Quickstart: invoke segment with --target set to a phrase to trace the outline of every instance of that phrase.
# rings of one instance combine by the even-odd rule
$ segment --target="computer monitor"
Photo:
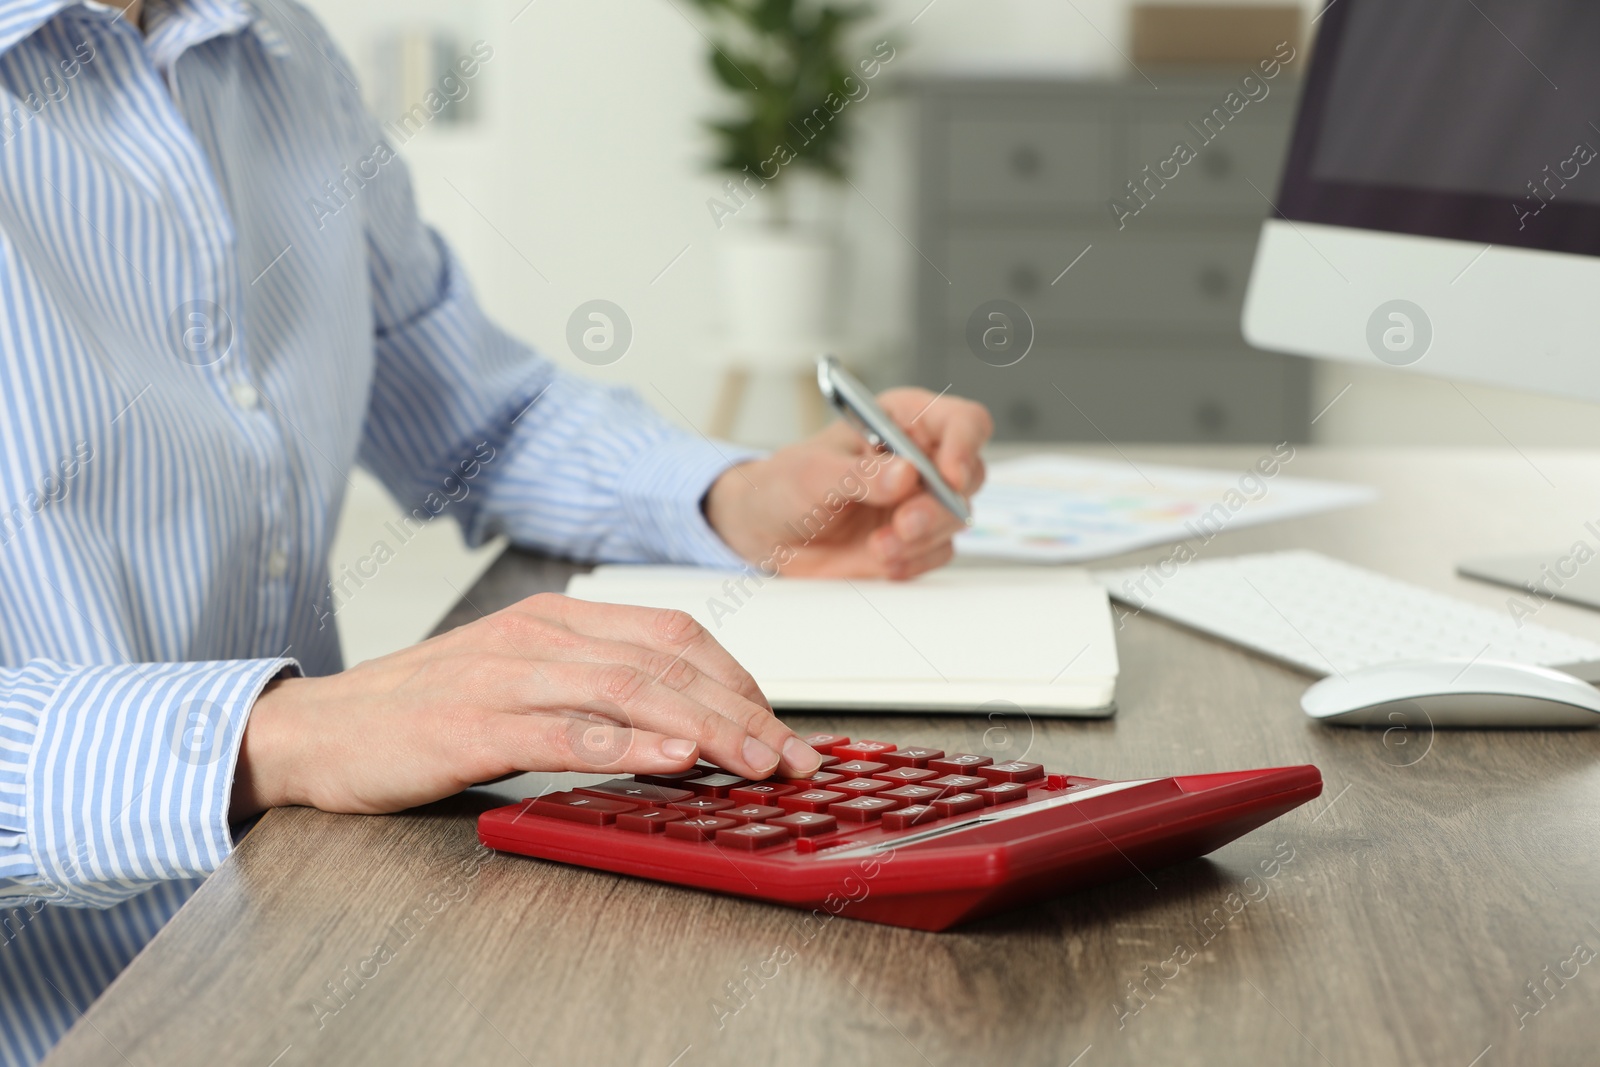
[[[1590,0],[1336,0],[1323,10],[1292,144],[1273,213],[1262,228],[1243,315],[1244,336],[1259,348],[1600,401],[1600,5]]]
[[[1243,334],[1257,347],[1588,400],[1600,400],[1600,5],[1590,0],[1334,0],[1322,12],[1300,113],[1273,214],[1263,225],[1243,313]],[[1600,609],[1600,573],[1583,570],[1569,579],[1561,548],[1459,562],[1461,574]]]

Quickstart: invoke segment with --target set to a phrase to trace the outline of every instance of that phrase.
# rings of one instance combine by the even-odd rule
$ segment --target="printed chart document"
[[[1155,545],[1212,537],[1223,530],[1302,516],[1375,501],[1377,491],[1364,486],[1289,477],[1279,472],[1290,451],[1285,455],[1265,452],[1258,466],[1235,471],[1177,467],[1049,454],[1021,457],[991,465],[986,483],[973,500],[974,526],[956,538],[956,550],[962,556],[1048,563],[1080,563]]]
[[[1036,714],[1099,717],[1112,714],[1118,661],[1106,592],[1078,569],[948,567],[908,582],[763,577],[753,574],[694,568],[612,565],[570,579],[568,595],[592,601],[681,609],[691,614],[750,671],[775,707],[788,709],[891,710],[985,713],[1014,709]]]

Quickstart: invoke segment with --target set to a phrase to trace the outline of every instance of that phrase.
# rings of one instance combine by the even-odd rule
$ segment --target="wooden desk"
[[[1600,985],[1600,893],[1600,732],[1453,733],[1386,744],[1383,734],[1313,725],[1296,708],[1307,678],[1152,618],[1133,618],[1121,634],[1120,712],[1111,722],[1024,721],[1041,761],[1110,778],[1309,762],[1324,770],[1323,798],[1201,860],[935,935],[839,920],[805,942],[789,910],[509,856],[472,863],[474,814],[501,801],[485,792],[395,817],[334,816],[307,810],[274,811],[97,1003],[49,1060],[49,1064],[617,1064],[668,1065],[1119,1064],[1493,1065],[1594,1063]],[[1302,451],[1287,472],[1369,482],[1384,493],[1377,506],[1218,536],[1205,555],[1307,545],[1498,608],[1507,591],[1454,578],[1451,562],[1466,555],[1596,541],[1582,523],[1600,516],[1600,456],[1579,453]],[[797,725],[969,748],[993,723],[965,718],[820,716]],[[511,554],[495,565],[446,625],[563,583],[569,567]],[[785,945],[798,953],[719,1025],[716,1004]],[[1127,449],[1136,462],[1167,459],[1243,468],[1257,451]],[[1600,639],[1600,615],[1553,605],[1537,621]],[[1129,982],[1162,972],[1138,1014],[1120,1014]],[[1519,1021],[1516,1007],[1534,981],[1548,980],[1544,1007]],[[1279,847],[1293,857],[1271,881],[1243,883]],[[393,956],[351,979],[387,937]],[[319,1014],[333,982],[353,991]],[[1198,950],[1185,966],[1171,962],[1180,943]]]

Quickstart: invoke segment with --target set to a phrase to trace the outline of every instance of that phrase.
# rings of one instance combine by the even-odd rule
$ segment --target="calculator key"
[[[935,821],[943,816],[930,805],[923,804],[904,807],[894,811],[886,812],[882,815],[882,827],[886,830],[901,830]]]
[[[719,831],[738,826],[732,820],[706,815],[685,818],[667,823],[665,832],[667,837],[695,841],[706,841]]]
[[[832,755],[833,749],[838,746],[847,744],[851,741],[847,736],[819,733],[802,738],[803,742],[823,755]]]
[[[634,781],[675,787],[688,780],[716,772],[718,769],[705,764],[698,764],[685,771],[638,775],[634,777]]]
[[[887,770],[887,765],[883,763],[864,760],[851,760],[838,763],[829,768],[830,772],[837,773],[850,777],[870,777],[880,772]]]
[[[991,757],[967,753],[952,753],[937,759],[929,760],[928,768],[947,774],[972,774],[977,767],[990,765],[993,761]]]
[[[910,746],[883,753],[879,759],[893,767],[927,768],[931,760],[943,757],[946,753],[942,750],[919,746]]]
[[[709,797],[696,797],[689,800],[671,803],[668,807],[693,815],[710,814],[736,806],[732,800],[720,799]]]
[[[833,832],[837,827],[837,820],[829,814],[810,812],[797,812],[770,819],[768,825],[783,827],[791,834],[798,837],[809,837]]]
[[[977,795],[984,798],[985,803],[992,806],[1026,798],[1029,792],[1028,785],[1022,782],[999,782],[976,790]]]
[[[875,796],[862,796],[835,804],[829,808],[829,813],[839,819],[854,822],[866,822],[875,820],[885,813],[901,807],[897,801]]]
[[[755,804],[749,804],[741,806],[724,809],[718,812],[718,817],[728,818],[742,824],[749,823],[759,823],[784,814],[783,809],[774,806]]]
[[[972,773],[983,777],[992,782],[1027,782],[1044,777],[1044,768],[1041,764],[1018,761],[1007,761],[975,769]]]
[[[661,832],[669,823],[686,817],[684,813],[668,809],[650,809],[641,811],[622,813],[616,817],[617,828],[638,832],[651,833]]]
[[[738,848],[752,851],[790,842],[791,837],[787,829],[758,823],[752,823],[741,826],[719,830],[714,838],[719,846]]]
[[[877,760],[885,753],[893,751],[898,747],[892,743],[880,741],[862,740],[847,743],[834,748],[831,754],[846,760]]]
[[[853,778],[848,780],[834,784],[830,789],[850,797],[857,797],[869,795],[893,788],[892,783],[873,778]]]
[[[727,798],[732,789],[749,784],[747,780],[734,775],[718,772],[683,781],[682,786],[703,797]]]
[[[907,805],[917,805],[926,804],[944,795],[944,790],[921,785],[907,785],[883,791],[874,795],[895,800]]]
[[[640,805],[607,798],[602,798],[569,792],[555,792],[536,799],[529,809],[531,813],[595,825],[610,825],[619,814],[636,810]]]
[[[840,791],[820,790],[807,790],[777,798],[777,805],[788,812],[825,812],[834,803],[848,799],[847,795]]]
[[[963,792],[991,784],[987,779],[971,775],[955,774],[948,774],[942,777],[931,779],[923,783],[929,787],[939,789],[947,795],[952,793]]]
[[[672,787],[626,779],[617,779],[588,786],[576,787],[573,791],[585,795],[623,800],[639,804],[664,804],[691,799],[695,794],[686,789]]]
[[[775,778],[770,780],[780,784],[791,785],[801,788],[822,788],[845,779],[845,775],[834,773],[830,771],[822,771],[815,774],[810,778]]]
[[[961,814],[980,809],[986,806],[984,798],[973,793],[964,792],[933,801],[931,805],[935,810],[944,815],[952,815]]]
[[[897,785],[916,784],[939,776],[939,772],[931,770],[911,767],[897,767],[868,776],[891,782]]]
[[[736,788],[729,792],[728,799],[740,804],[770,804],[778,797],[798,791],[800,787],[794,785],[772,782],[759,782]]]

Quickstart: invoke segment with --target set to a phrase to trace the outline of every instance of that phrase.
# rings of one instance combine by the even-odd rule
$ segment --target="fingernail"
[[[662,743],[661,750],[668,758],[677,761],[686,760],[694,756],[697,746],[692,741],[681,739],[668,739]]]
[[[743,757],[749,765],[758,770],[768,771],[775,767],[778,761],[777,755],[768,745],[753,737],[748,737],[744,742],[742,750]]]
[[[914,511],[904,517],[901,523],[903,535],[909,540],[915,540],[927,532],[929,525],[928,517],[920,511]]]
[[[783,744],[783,760],[795,771],[803,775],[807,775],[817,770],[821,763],[821,757],[816,751],[796,737],[791,737]]]

